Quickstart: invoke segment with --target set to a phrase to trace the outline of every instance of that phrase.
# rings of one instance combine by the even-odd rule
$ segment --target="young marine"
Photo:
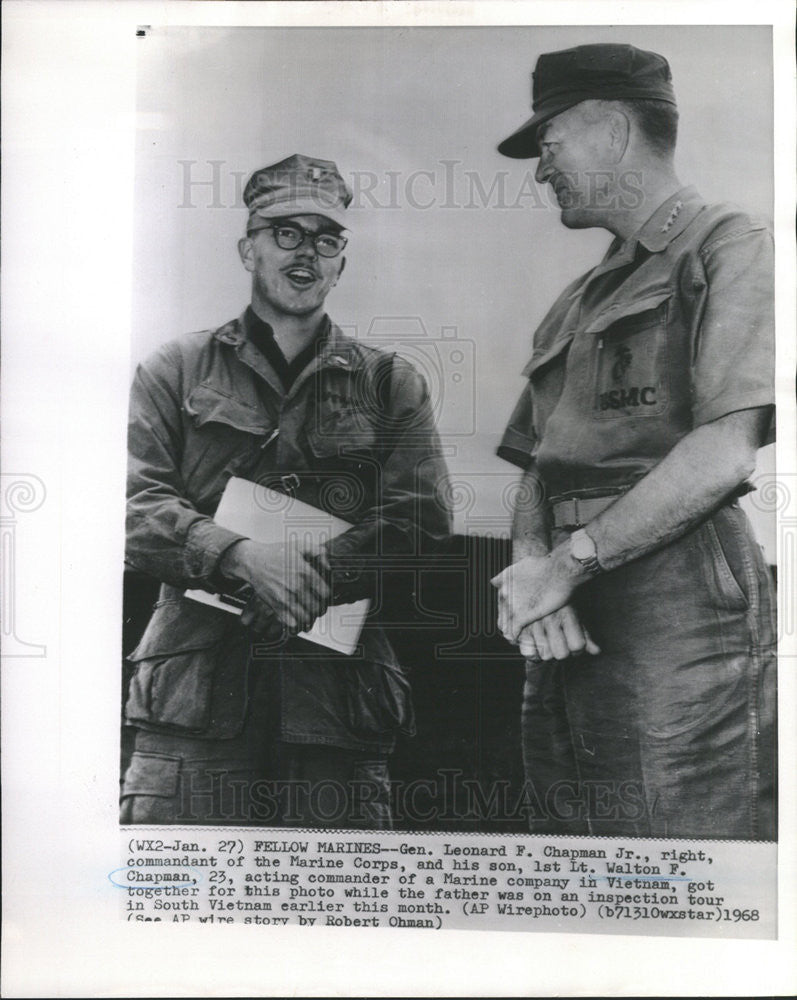
[[[136,730],[134,751],[122,784],[123,823],[216,823],[342,827],[390,827],[388,760],[399,731],[413,728],[408,680],[375,613],[366,623],[357,654],[345,657],[299,637],[328,606],[378,596],[381,559],[427,552],[450,533],[450,517],[436,490],[446,472],[425,382],[410,364],[346,337],[325,313],[325,299],[344,271],[350,192],[333,162],[296,155],[255,172],[243,192],[249,219],[238,248],[243,266],[251,275],[251,303],[237,320],[168,343],[139,366],[131,389],[127,559],[131,566],[162,581],[160,599],[132,660],[135,665],[125,717]],[[267,485],[351,522],[352,528],[322,545],[264,544],[217,525],[212,517],[231,475]],[[214,591],[244,584],[251,596],[240,618],[184,597],[186,588]]]

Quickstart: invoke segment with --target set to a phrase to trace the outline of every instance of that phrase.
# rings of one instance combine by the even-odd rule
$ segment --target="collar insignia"
[[[683,207],[683,202],[679,199],[675,204],[669,216],[661,229],[661,233],[667,233],[673,225]]]

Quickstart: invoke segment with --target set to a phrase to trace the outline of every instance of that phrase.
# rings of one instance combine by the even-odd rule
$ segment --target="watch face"
[[[571,536],[571,550],[573,557],[579,560],[588,560],[596,557],[596,548],[593,541],[583,530],[579,530]]]

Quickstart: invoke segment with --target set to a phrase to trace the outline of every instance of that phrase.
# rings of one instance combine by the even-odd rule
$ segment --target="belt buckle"
[[[563,527],[580,527],[581,523],[579,513],[579,502],[577,498],[569,498],[562,502],[562,513],[561,522]]]

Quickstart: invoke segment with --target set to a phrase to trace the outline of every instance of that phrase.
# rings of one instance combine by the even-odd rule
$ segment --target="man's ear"
[[[254,251],[252,238],[247,236],[240,239],[237,245],[240,258],[246,270],[250,272],[254,271]]]
[[[631,125],[628,116],[622,111],[618,109],[611,112],[608,119],[609,137],[609,147],[615,155],[617,163],[621,160],[625,154],[629,142]]]

